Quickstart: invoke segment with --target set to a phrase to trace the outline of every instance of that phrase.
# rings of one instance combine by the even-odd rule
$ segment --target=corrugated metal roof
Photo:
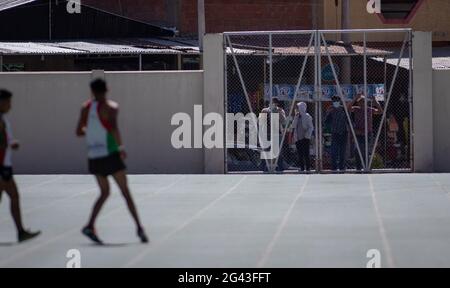
[[[435,47],[433,49],[432,68],[436,70],[450,70],[450,47]],[[386,61],[388,64],[396,66],[398,62],[399,58],[399,51],[391,55]],[[406,57],[401,58],[399,66],[405,69],[410,69],[410,59]],[[372,58],[375,60],[382,62],[384,61],[384,58]],[[406,51],[404,55],[408,54]]]
[[[326,47],[322,45],[320,48],[322,56],[327,56],[327,49],[331,56],[360,56],[364,55],[364,47],[357,45],[346,46],[335,44],[331,44]],[[308,52],[308,47],[304,46],[295,46],[291,47],[287,46],[288,47],[273,47],[273,55],[293,55],[291,56],[315,55],[314,46],[311,46]],[[268,47],[262,47],[258,49],[245,48],[245,45],[238,45],[233,46],[235,54],[248,55],[268,55],[269,51]],[[392,52],[386,50],[371,48],[367,48],[366,52],[368,56],[386,56],[392,54]],[[227,53],[231,53],[231,48],[227,48]]]
[[[135,39],[119,39],[97,40],[64,41],[42,42],[0,42],[0,54],[7,55],[75,55],[98,54],[199,54],[198,47],[186,45],[182,45],[181,43],[164,39],[141,38]]]
[[[450,70],[450,57],[433,57],[432,60],[432,68],[436,70]],[[408,69],[410,68],[410,62],[409,58],[402,58],[399,65],[401,68]],[[398,62],[398,58],[396,59],[387,59],[386,62],[391,65],[396,66]],[[381,62],[385,60],[378,58],[374,58],[374,60],[377,60]]]
[[[450,70],[450,57],[434,57],[433,60],[433,69],[438,70]]]
[[[6,10],[14,7],[26,4],[32,2],[37,1],[35,0],[0,0],[0,11]]]

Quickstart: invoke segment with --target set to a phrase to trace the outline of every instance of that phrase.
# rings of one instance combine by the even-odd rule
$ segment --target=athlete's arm
[[[81,110],[79,119],[76,131],[76,135],[80,137],[81,137],[85,136],[85,132],[87,124],[88,114],[88,110],[89,112],[87,105],[83,105],[83,106]]]
[[[13,140],[11,144],[10,143],[10,147],[14,150],[18,150],[20,148],[20,144],[18,140]]]
[[[111,133],[114,138],[116,141],[117,145],[119,145],[120,149],[121,156],[126,159],[126,153],[123,147],[122,139],[121,136],[118,125],[118,105],[114,103],[114,105],[109,106],[109,115],[111,126]]]
[[[9,124],[4,128],[7,130],[7,134],[10,137],[8,141],[10,142],[9,145],[12,150],[18,150],[20,148],[20,144],[18,140],[13,138],[15,137],[14,136],[10,125]]]

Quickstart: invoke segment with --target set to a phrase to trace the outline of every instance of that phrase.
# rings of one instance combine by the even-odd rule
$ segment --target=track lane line
[[[265,266],[271,255],[275,246],[283,232],[297,203],[304,192],[310,178],[310,175],[307,175],[305,180],[299,192],[296,196],[286,212],[285,213],[283,218],[278,227],[271,240],[264,251],[260,259],[257,264],[257,268],[262,268]]]
[[[368,175],[368,179],[372,202],[374,209],[379,232],[382,242],[383,249],[386,254],[386,256],[388,268],[394,268],[396,267],[389,240],[388,239],[386,230],[383,222],[375,192],[374,186],[373,184],[372,177],[369,173]]]
[[[143,251],[138,255],[134,257],[121,267],[124,268],[130,268],[136,265],[144,259],[147,255],[153,251],[155,247],[157,247],[161,245],[174,235],[184,229],[204,214],[208,210],[224,198],[233,192],[248,176],[243,176],[239,181],[224,193],[214,200],[202,208],[195,214],[180,225],[167,234],[162,238],[153,244]]]
[[[77,227],[57,235],[54,237],[43,242],[30,247],[3,260],[0,260],[0,267],[3,267],[20,259],[35,251],[47,246],[51,244],[67,237],[75,233],[80,233],[81,228]],[[168,185],[160,188],[155,192],[141,198],[138,200],[141,201],[146,200],[160,194],[165,191],[171,188],[177,184],[182,180],[187,177],[184,175]],[[111,210],[104,214],[105,217],[110,216],[115,213],[119,211],[124,207],[121,203]]]

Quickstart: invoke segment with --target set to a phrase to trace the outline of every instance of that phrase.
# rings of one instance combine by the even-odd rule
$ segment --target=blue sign
[[[329,99],[338,93],[335,86],[329,85],[323,85],[322,88],[322,98]]]
[[[275,97],[282,101],[293,101],[296,88],[296,85],[278,84],[273,85],[272,97]],[[354,85],[341,85],[342,93],[347,100],[353,100],[358,94],[364,94],[364,85],[360,84]],[[374,98],[378,101],[384,101],[385,93],[385,84],[368,84],[367,86],[369,98]],[[300,85],[297,95],[296,100],[301,101],[313,100],[314,96],[314,85]],[[334,85],[322,85],[322,100],[330,100],[334,96],[339,96],[338,86]],[[270,90],[268,84],[266,84],[264,90],[264,99],[270,101]]]

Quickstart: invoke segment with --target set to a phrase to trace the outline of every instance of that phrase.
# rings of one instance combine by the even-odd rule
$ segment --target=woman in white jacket
[[[302,171],[310,171],[311,167],[310,152],[310,148],[311,140],[314,128],[313,119],[311,115],[307,113],[307,104],[303,102],[297,103],[298,111],[294,118],[293,124],[294,132],[294,140],[296,144],[297,151],[299,159],[300,169]]]

